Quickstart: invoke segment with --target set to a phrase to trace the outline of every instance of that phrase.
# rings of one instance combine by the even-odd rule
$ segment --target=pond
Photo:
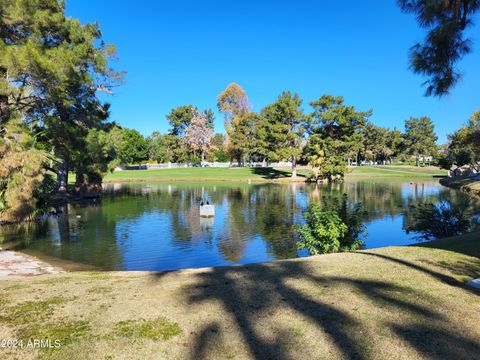
[[[85,267],[106,270],[167,270],[251,263],[306,256],[306,252],[297,250],[291,226],[303,222],[303,213],[311,201],[321,201],[326,196],[341,196],[345,192],[353,202],[361,202],[365,211],[364,220],[367,232],[364,247],[371,248],[415,243],[419,234],[405,232],[410,205],[423,201],[437,202],[445,199],[454,204],[465,202],[465,195],[458,191],[443,187],[434,180],[418,181],[414,183],[379,179],[374,181],[348,181],[339,185],[287,184],[189,184],[185,183],[167,184],[114,184],[105,186],[102,201],[69,205],[60,216],[51,216],[41,221],[19,226],[5,226],[0,229],[0,243],[12,243],[16,249],[44,258],[85,265]],[[202,198],[208,199],[215,207],[215,215],[212,219],[199,217],[199,204]]]

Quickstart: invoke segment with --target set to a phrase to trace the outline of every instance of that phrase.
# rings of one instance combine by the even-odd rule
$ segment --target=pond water
[[[465,195],[457,191],[440,186],[436,180],[419,181],[412,183],[376,180],[372,181],[351,181],[337,185],[287,184],[188,184],[184,183],[168,184],[114,184],[105,186],[103,199],[95,203],[69,205],[59,217],[51,216],[41,221],[19,226],[0,227],[0,243],[13,243],[17,249],[42,257],[87,265],[94,268],[108,270],[167,270],[260,262],[306,256],[306,252],[297,250],[291,226],[303,222],[303,213],[311,201],[321,201],[326,196],[341,196],[346,193],[351,201],[362,203],[366,212],[364,220],[367,232],[365,243],[366,248],[416,243],[419,234],[405,232],[410,205],[423,201],[435,202],[447,200],[454,204],[465,202]],[[202,198],[209,199],[210,203],[215,205],[215,216],[211,218],[200,218],[198,204]]]

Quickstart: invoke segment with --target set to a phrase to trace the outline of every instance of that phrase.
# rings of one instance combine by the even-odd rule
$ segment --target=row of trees
[[[277,100],[263,108],[258,113],[251,110],[246,93],[238,84],[232,83],[219,95],[217,103],[218,109],[224,116],[225,134],[214,134],[213,126],[214,116],[211,110],[200,111],[193,105],[180,106],[172,110],[167,116],[171,128],[167,134],[155,133],[144,139],[136,132],[137,141],[128,143],[136,157],[120,157],[120,162],[125,164],[150,160],[158,162],[224,161],[229,160],[235,161],[240,165],[247,165],[252,162],[267,162],[292,161],[292,176],[296,177],[297,163],[308,164],[314,169],[316,178],[325,178],[330,181],[343,176],[349,163],[367,160],[382,163],[390,162],[394,158],[405,160],[414,155],[418,165],[422,157],[436,154],[436,138],[433,122],[427,117],[408,119],[405,123],[405,131],[392,130],[378,126],[369,121],[372,111],[358,111],[352,106],[346,105],[342,97],[338,96],[324,95],[309,104],[314,110],[306,114],[302,108],[303,101],[298,95],[288,91],[280,94]]]

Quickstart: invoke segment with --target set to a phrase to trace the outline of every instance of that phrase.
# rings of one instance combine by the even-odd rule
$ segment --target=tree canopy
[[[115,46],[104,43],[98,24],[81,24],[78,20],[66,17],[64,2],[55,0],[26,0],[22,1],[6,0],[0,3],[0,126],[4,144],[10,142],[5,134],[10,133],[15,140],[23,133],[28,133],[36,141],[22,143],[16,140],[16,145],[8,148],[19,153],[23,151],[34,152],[40,156],[41,152],[50,154],[49,162],[36,162],[39,173],[47,169],[58,175],[57,187],[59,191],[66,192],[68,171],[73,170],[80,176],[86,175],[90,179],[101,179],[102,173],[91,177],[93,169],[100,171],[101,167],[88,166],[84,165],[88,133],[93,129],[99,130],[108,126],[109,106],[98,98],[98,92],[110,93],[113,87],[121,82],[122,74],[113,70],[110,64],[115,55]],[[16,191],[23,191],[22,186],[18,185]],[[7,208],[15,207],[11,200]],[[10,186],[15,186],[13,182],[9,182]],[[88,170],[88,174],[81,173]]]
[[[432,156],[436,154],[437,150],[436,142],[437,138],[434,131],[434,125],[431,119],[427,117],[423,117],[419,118],[411,118],[405,121],[405,141],[409,154],[414,155],[416,160],[416,165],[419,166],[420,157]]]
[[[250,111],[250,106],[248,102],[248,98],[243,88],[236,83],[232,83],[227,86],[225,90],[220,93],[217,99],[217,105],[219,112],[225,116],[225,128],[228,134],[230,128],[232,119],[241,114],[246,113]]]
[[[367,118],[372,115],[372,111],[359,112],[352,106],[345,105],[343,97],[339,96],[323,95],[317,100],[310,103],[314,110],[312,114],[312,121],[309,131],[310,135],[308,139],[305,151],[305,156],[310,165],[314,168],[317,177],[326,178],[330,181],[343,176],[346,170],[346,159],[351,157],[358,153],[362,146],[362,131],[367,123]]]
[[[268,123],[267,141],[271,144],[276,144],[271,147],[270,157],[274,159],[281,160],[289,159],[292,163],[292,177],[296,177],[297,163],[302,151],[302,146],[307,127],[309,121],[309,117],[305,115],[301,107],[303,101],[297,93],[293,94],[289,90],[279,95],[276,101],[271,104],[266,106],[260,113]]]
[[[427,35],[423,43],[417,43],[411,49],[410,61],[413,72],[426,76],[426,95],[441,96],[447,94],[460,78],[461,74],[455,66],[463,56],[471,52],[471,40],[465,34],[467,29],[473,25],[473,17],[480,7],[480,0],[397,0],[400,7],[403,11],[415,14],[419,25],[428,31]]]

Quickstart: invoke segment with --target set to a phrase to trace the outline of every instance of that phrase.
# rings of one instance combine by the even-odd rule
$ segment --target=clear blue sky
[[[237,82],[245,89],[253,106],[257,111],[272,101],[284,90],[296,91],[304,100],[304,109],[310,111],[308,103],[326,93],[344,96],[346,103],[356,106],[360,110],[374,109],[372,121],[381,126],[403,128],[403,121],[410,116],[429,116],[435,121],[439,142],[444,142],[447,134],[458,128],[480,105],[480,49],[467,57],[459,64],[465,75],[461,82],[448,97],[440,99],[423,96],[422,79],[408,70],[408,50],[413,43],[423,38],[423,31],[419,29],[412,15],[401,13],[394,0],[296,1],[183,1],[67,0],[67,15],[81,19],[82,23],[98,21],[106,41],[117,46],[119,59],[115,68],[127,71],[126,81],[109,100],[112,104],[112,119],[127,127],[135,128],[147,136],[154,130],[167,132],[168,126],[165,116],[171,108],[185,104],[193,104],[199,107],[216,109],[216,97],[230,82]],[[217,112],[216,131],[223,132],[223,119]],[[480,25],[474,29],[473,36],[480,34]],[[480,47],[480,42],[475,42],[474,50]]]

